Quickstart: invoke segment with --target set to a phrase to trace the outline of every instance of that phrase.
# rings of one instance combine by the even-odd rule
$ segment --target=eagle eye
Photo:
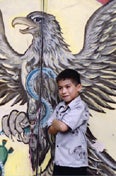
[[[32,21],[37,22],[41,22],[43,18],[41,17],[36,17],[32,19],[34,20]]]

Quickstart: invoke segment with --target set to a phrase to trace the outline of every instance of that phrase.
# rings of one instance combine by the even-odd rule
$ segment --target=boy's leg
[[[53,176],[65,176],[63,175],[68,176],[82,176],[87,175],[87,167],[76,168],[68,167],[58,166],[54,165],[54,169]]]
[[[53,176],[64,176],[68,176],[69,174],[67,171],[67,167],[60,166],[54,165],[54,167]],[[68,174],[68,175],[67,175],[67,174]]]

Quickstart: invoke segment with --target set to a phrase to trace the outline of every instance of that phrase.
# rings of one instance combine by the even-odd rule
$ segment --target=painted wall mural
[[[59,100],[57,94],[57,90],[55,82],[56,75],[65,68],[72,68],[77,70],[81,75],[83,89],[81,95],[82,99],[88,104],[91,114],[90,121],[88,125],[87,135],[89,156],[89,164],[88,175],[109,176],[114,176],[116,173],[116,153],[115,149],[116,143],[116,129],[115,131],[116,113],[115,107],[116,99],[116,68],[115,64],[116,60],[116,0],[80,0],[61,0],[25,0],[25,2],[16,0],[1,0],[0,5],[0,92],[0,176],[52,176],[54,149],[54,138],[48,134],[46,124],[49,117]]]

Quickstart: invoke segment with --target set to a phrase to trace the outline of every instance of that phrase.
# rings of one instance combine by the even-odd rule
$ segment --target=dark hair
[[[80,75],[76,70],[70,69],[66,69],[61,72],[59,74],[56,78],[56,80],[57,84],[60,80],[71,79],[74,83],[79,84],[81,83],[80,79]]]

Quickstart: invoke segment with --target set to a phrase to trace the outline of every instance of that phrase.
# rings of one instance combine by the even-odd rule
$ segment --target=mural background
[[[78,53],[81,49],[83,44],[84,32],[84,28],[87,21],[94,11],[99,8],[102,4],[95,0],[70,0],[72,1],[66,0],[45,0],[45,6],[44,11],[52,14],[56,16],[56,18],[59,22],[62,29],[63,35],[65,40],[70,46],[70,50],[74,53]],[[6,33],[8,40],[11,45],[17,52],[22,53],[27,49],[30,44],[31,40],[32,39],[30,35],[22,35],[19,31],[19,26],[14,29],[11,25],[11,22],[14,17],[20,16],[24,16],[33,11],[43,10],[42,1],[40,0],[32,0],[34,1],[28,0],[0,0],[0,8],[3,14],[3,18],[4,20]],[[116,159],[116,152],[115,148],[116,144],[116,126],[115,128],[116,120],[116,110],[106,110],[106,114],[103,114],[92,111],[93,117],[90,118],[90,128],[93,133],[98,140],[103,144],[107,151],[112,157]],[[14,139],[10,139],[3,135],[0,135],[0,146],[2,143],[2,138],[7,140],[6,146],[8,150],[11,146],[14,150],[13,153],[9,154],[4,168],[5,176],[32,176],[33,174],[30,163],[29,159],[28,146],[18,142]],[[11,102],[6,105],[0,108],[0,116],[2,116],[9,113],[12,109],[25,110],[26,106],[22,106],[10,107]]]

